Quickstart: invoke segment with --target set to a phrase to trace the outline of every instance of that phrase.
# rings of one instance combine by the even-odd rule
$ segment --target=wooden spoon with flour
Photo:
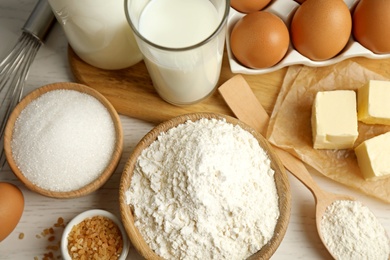
[[[224,83],[218,90],[226,102],[238,119],[249,125],[265,136],[269,120],[269,116],[265,110],[259,102],[246,81],[241,75],[237,75]],[[321,221],[326,210],[333,202],[343,200],[354,200],[347,196],[330,193],[322,190],[315,182],[302,161],[289,153],[275,146],[273,146],[277,154],[286,168],[310,190],[315,197],[316,205],[316,220],[317,230],[321,239],[328,250],[332,254],[321,232]]]

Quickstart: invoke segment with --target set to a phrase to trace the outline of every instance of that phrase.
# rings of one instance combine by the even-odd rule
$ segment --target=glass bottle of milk
[[[51,7],[58,21],[64,30],[67,40],[74,51],[82,60],[91,65],[99,68],[113,70],[127,68],[137,63],[142,60],[142,56],[134,37],[133,32],[126,19],[124,8],[124,0],[48,0]]]

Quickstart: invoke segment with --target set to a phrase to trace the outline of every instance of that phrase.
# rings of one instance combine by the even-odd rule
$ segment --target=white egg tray
[[[289,48],[284,58],[274,66],[262,69],[251,69],[240,64],[235,58],[230,48],[230,34],[236,22],[246,14],[241,13],[230,7],[230,9],[227,26],[226,43],[229,62],[232,73],[251,74],[253,75],[269,73],[291,65],[304,65],[314,67],[328,66],[353,57],[364,57],[372,59],[381,59],[390,58],[390,54],[376,54],[361,45],[361,44],[354,40],[352,36],[350,37],[349,41],[343,50],[338,55],[331,59],[320,61],[313,61],[302,55],[292,47],[291,42]],[[282,19],[288,27],[296,9],[299,7],[299,4],[293,0],[274,0],[262,11],[267,11],[276,15]],[[359,0],[344,0],[351,11]]]

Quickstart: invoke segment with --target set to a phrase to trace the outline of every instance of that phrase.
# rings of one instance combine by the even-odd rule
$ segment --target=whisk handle
[[[42,42],[50,28],[54,22],[55,18],[50,6],[47,0],[39,0],[30,15],[26,22],[22,28],[22,30],[31,34],[37,38]]]

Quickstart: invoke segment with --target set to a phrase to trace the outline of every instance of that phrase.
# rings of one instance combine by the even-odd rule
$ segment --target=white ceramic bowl
[[[130,244],[127,234],[125,230],[121,221],[113,214],[107,211],[99,209],[92,209],[94,210],[89,210],[81,213],[72,219],[66,226],[62,235],[61,242],[61,252],[63,260],[72,260],[68,252],[68,236],[73,227],[88,218],[91,218],[95,216],[101,216],[106,217],[112,220],[119,228],[122,235],[123,244],[123,248],[119,260],[125,260],[129,252]]]
[[[354,40],[352,36],[347,44],[340,54],[330,59],[322,61],[314,61],[302,55],[291,46],[291,44],[284,58],[278,63],[272,67],[261,69],[252,69],[244,66],[236,60],[230,48],[230,35],[236,22],[246,14],[241,13],[232,8],[230,8],[226,38],[226,44],[228,57],[231,70],[233,73],[252,74],[251,75],[268,73],[292,65],[304,65],[312,67],[318,67],[332,65],[349,58],[358,57],[364,57],[372,59],[381,59],[390,58],[390,54],[376,54],[361,45],[361,44]],[[274,14],[281,18],[286,24],[289,27],[292,18],[296,10],[300,4],[293,0],[272,0],[270,4],[263,10]],[[344,0],[344,1],[352,11],[359,0]]]

